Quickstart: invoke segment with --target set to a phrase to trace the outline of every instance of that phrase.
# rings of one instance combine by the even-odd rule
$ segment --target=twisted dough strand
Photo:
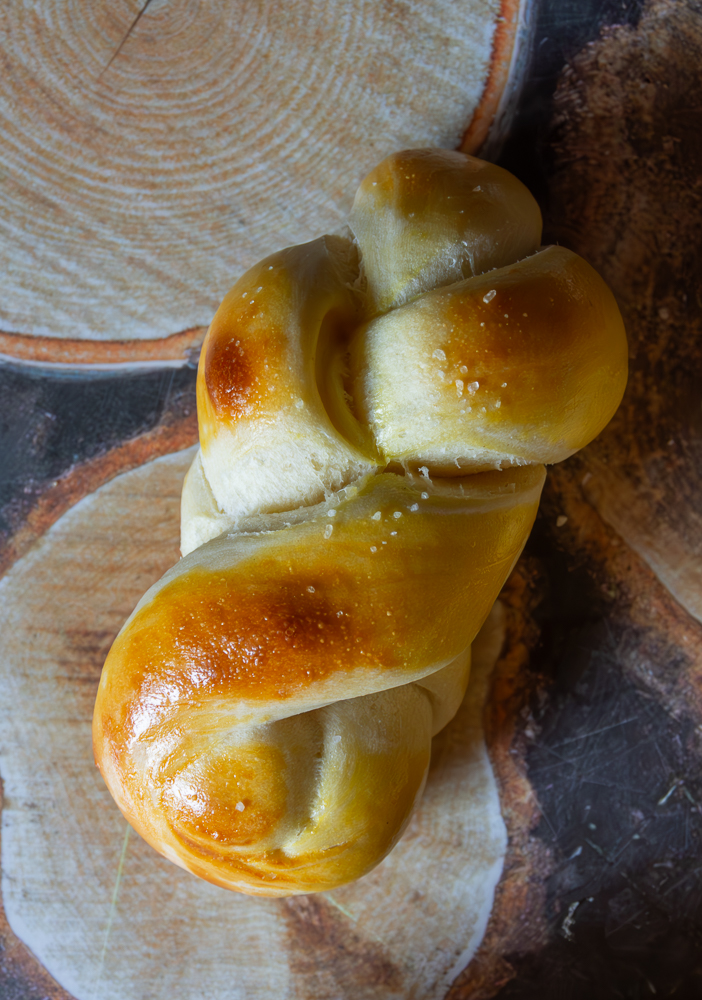
[[[616,409],[626,379],[626,344],[613,296],[591,268],[562,248],[540,250],[539,210],[520,182],[496,167],[456,153],[422,150],[399,154],[382,163],[360,186],[348,236],[327,237],[267,257],[239,280],[218,310],[203,348],[197,382],[202,449],[186,479],[183,496],[183,560],[146,594],[116,639],[103,671],[93,724],[96,759],[119,806],[142,835],[172,861],[217,884],[255,894],[278,895],[327,889],[363,875],[383,858],[402,833],[426,778],[431,738],[456,712],[467,685],[471,643],[521,551],[535,517],[547,462],[563,458],[596,434]]]

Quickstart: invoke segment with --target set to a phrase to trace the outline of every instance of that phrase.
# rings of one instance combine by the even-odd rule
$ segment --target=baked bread
[[[361,184],[347,232],[276,253],[247,272],[225,298],[203,345],[197,381],[201,448],[184,485],[182,516],[183,559],[148,591],[116,639],[103,670],[94,717],[95,758],[120,809],[146,840],[172,861],[219,885],[253,894],[280,895],[325,890],[361,876],[381,860],[401,835],[426,780],[431,738],[457,711],[468,681],[470,645],[522,549],[535,517],[547,463],[563,459],[596,435],[614,413],[625,386],[627,359],[623,325],[611,292],[587,264],[562,247],[540,248],[539,209],[525,188],[504,170],[462,154],[420,149],[390,156]]]

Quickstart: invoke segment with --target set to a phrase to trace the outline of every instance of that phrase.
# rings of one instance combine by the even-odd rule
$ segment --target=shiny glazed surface
[[[246,273],[223,301],[203,347],[198,378],[201,450],[185,482],[182,514],[184,559],[146,594],[114,643],[103,672],[94,719],[95,757],[118,804],[140,833],[168,858],[218,885],[270,896],[322,890],[359,877],[379,862],[399,838],[425,782],[431,737],[457,711],[468,681],[470,646],[524,545],[534,519],[544,478],[543,462],[557,461],[585,443],[608,421],[623,391],[626,369],[625,335],[611,294],[589,265],[558,247],[541,250],[539,209],[525,188],[505,171],[461,154],[423,149],[390,156],[359,188],[348,236],[327,237],[274,254]]]
[[[425,777],[431,734],[454,712],[467,680],[467,648],[518,555],[535,515],[544,475],[541,467],[528,467],[510,475],[486,474],[428,493],[425,482],[391,474],[372,477],[337,506],[321,505],[288,529],[214,540],[191,554],[149,592],[113,646],[97,699],[95,737],[106,772],[120,785],[124,807],[143,836],[184,856],[189,868],[220,883],[253,891],[301,889],[295,870],[304,867],[308,888],[321,889],[363,874],[392,846],[407,819]],[[447,670],[444,685],[422,686],[425,675]]]

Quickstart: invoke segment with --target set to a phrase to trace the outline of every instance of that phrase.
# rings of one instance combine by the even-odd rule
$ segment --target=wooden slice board
[[[479,109],[467,142],[472,152],[486,135],[506,86],[525,0],[429,0],[417,6],[361,0],[291,0],[282,6],[272,0],[161,0],[78,3],[74,0],[51,0],[41,6],[23,0],[8,7],[0,48],[3,68],[0,95],[3,141],[0,151],[0,267],[4,274],[0,319],[0,353],[27,354],[22,335],[44,338],[44,357],[53,340],[130,340],[159,339],[208,324],[226,290],[247,267],[274,250],[338,230],[345,222],[357,186],[365,174],[392,150],[420,146],[458,147]]]
[[[622,411],[611,428],[582,454],[551,470],[534,536],[502,599],[507,607],[508,642],[493,679],[485,726],[510,843],[483,944],[449,992],[450,1000],[486,1000],[500,994],[557,1000],[564,996],[699,995],[702,679],[702,627],[699,610],[701,317],[699,296],[700,222],[700,22],[698,0],[648,0],[628,6],[627,23],[591,32],[585,49],[568,27],[570,62],[558,82],[555,146],[545,145],[522,116],[517,170],[548,162],[546,236],[582,252],[610,282],[624,311],[632,350],[632,377]],[[421,995],[436,970],[449,968],[448,949],[439,941],[425,979],[417,971],[428,950],[402,964],[400,920],[423,948],[436,915],[407,894],[379,910],[390,931],[385,949],[385,932],[338,894],[264,906],[231,933],[214,891],[191,886],[130,835],[113,911],[112,903],[126,830],[85,760],[88,750],[86,717],[101,659],[123,614],[175,554],[174,535],[159,526],[163,503],[176,505],[176,474],[151,513],[141,505],[141,519],[91,551],[39,543],[37,560],[28,549],[67,506],[125,466],[192,441],[165,424],[75,468],[48,487],[3,555],[25,590],[12,589],[13,625],[4,629],[4,698],[0,743],[10,819],[18,824],[12,854],[5,854],[5,895],[13,924],[58,977],[76,967],[85,969],[86,995],[130,995],[117,973],[119,955],[144,976],[143,994],[182,996],[179,979],[198,997],[209,997],[234,952],[242,968],[229,976],[228,995],[309,997]],[[0,912],[0,996],[5,1000],[72,1000],[15,937]],[[574,11],[550,5],[540,24],[552,40]],[[106,344],[101,361],[128,360],[136,343]],[[78,734],[73,750],[55,746],[57,732]],[[550,70],[549,44],[531,82]],[[123,584],[106,583],[119,557]],[[78,819],[74,805],[87,802],[93,812]],[[77,883],[62,873],[61,849]],[[55,826],[48,831],[41,810],[49,810]],[[64,791],[49,759],[60,762]],[[96,849],[96,832],[104,831],[105,848]],[[43,416],[55,412],[38,397]],[[72,536],[80,535],[77,507]]]
[[[112,639],[140,596],[177,558],[179,489],[193,453],[191,449],[158,459],[112,480],[71,508],[0,581],[1,626],[0,765],[5,786],[2,819],[2,895],[9,924],[46,970],[77,1000],[195,1000],[287,998],[291,1000],[441,998],[482,941],[507,845],[497,791],[485,748],[481,720],[491,670],[504,639],[504,612],[498,603],[475,645],[472,684],[457,717],[436,739],[425,797],[401,843],[382,865],[359,882],[327,894],[283,900],[255,899],[218,889],[169,864],[131,832],[110,797],[93,762],[90,735],[92,707],[102,663]]]

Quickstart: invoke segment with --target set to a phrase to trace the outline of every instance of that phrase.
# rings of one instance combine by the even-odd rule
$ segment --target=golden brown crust
[[[469,479],[430,494],[423,485],[392,474],[375,476],[338,506],[322,505],[289,529],[215,540],[188,556],[145,598],[112,647],[100,685],[94,725],[96,756],[108,783],[118,782],[122,806],[146,840],[185,856],[187,867],[220,883],[261,891],[261,872],[276,874],[276,891],[306,891],[326,885],[321,868],[282,878],[281,869],[300,861],[305,828],[317,826],[325,859],[334,845],[334,880],[349,881],[377,862],[396,839],[421,786],[428,761],[433,713],[444,714],[441,691],[413,683],[458,659],[479,628],[522,547],[533,522],[543,481],[543,469],[532,467]],[[348,824],[340,763],[323,735],[329,711],[346,714],[346,727],[382,699],[388,747],[357,753],[363,779],[357,778],[352,828],[364,828],[355,841],[342,833]],[[369,785],[375,789],[395,767],[394,784],[365,805],[357,800]],[[318,797],[326,797],[329,820],[315,813]],[[301,786],[308,789],[297,819],[294,803]],[[321,774],[300,775],[315,757]],[[408,724],[422,739],[417,747],[403,730]],[[380,809],[382,838],[372,834]],[[345,749],[349,761],[359,739]],[[460,702],[467,675],[456,693]],[[401,798],[393,806],[395,785]]]
[[[468,649],[517,559],[532,525],[545,475],[542,462],[564,458],[599,430],[618,404],[626,373],[625,339],[614,299],[595,273],[576,256],[556,246],[537,252],[541,215],[527,190],[503,170],[457,153],[419,149],[388,158],[363,182],[350,220],[355,237],[327,237],[274,254],[244,274],[219,308],[204,344],[197,380],[202,448],[185,482],[183,506],[185,558],[146,594],[114,643],[103,672],[94,719],[95,759],[121,808],[143,837],[173,861],[220,885],[266,896],[323,890],[359,877],[379,862],[400,836],[425,781],[431,737],[458,709],[468,678]]]
[[[615,412],[626,385],[627,349],[622,320],[611,292],[586,261],[564,248],[552,246],[518,262],[425,295],[369,324],[356,335],[353,368],[359,411],[373,427],[378,446],[388,461],[428,465],[432,471],[450,475],[452,466],[465,470],[538,462],[550,464],[565,459],[599,433]],[[424,416],[419,422],[411,417],[418,412]]]
[[[385,159],[364,179],[356,195],[349,223],[358,243],[367,280],[368,314],[373,315],[395,308],[418,294],[499,267],[531,254],[539,247],[542,223],[538,205],[519,180],[502,168],[461,153],[443,150],[424,149],[399,152]]]
[[[369,434],[353,416],[344,393],[342,363],[348,333],[359,323],[359,304],[351,289],[358,276],[358,255],[350,240],[340,237],[323,237],[308,244],[280,251],[251,268],[237,283],[220,306],[203,345],[198,374],[197,393],[203,468],[218,508],[235,518],[251,513],[290,509],[322,500],[326,491],[339,489],[379,466],[377,453]]]

